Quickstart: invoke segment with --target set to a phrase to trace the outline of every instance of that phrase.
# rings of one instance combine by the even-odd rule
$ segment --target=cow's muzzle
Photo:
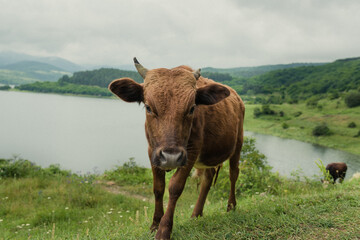
[[[173,169],[183,166],[186,164],[187,156],[185,149],[181,147],[177,147],[173,148],[160,148],[153,152],[152,161],[154,165],[164,170]]]

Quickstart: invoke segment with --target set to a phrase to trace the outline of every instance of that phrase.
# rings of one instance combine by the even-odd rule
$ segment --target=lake
[[[0,91],[0,158],[10,158],[14,155],[18,155],[44,167],[54,164],[59,164],[62,168],[71,170],[78,173],[100,173],[117,165],[121,165],[130,158],[134,157],[138,165],[150,167],[147,152],[147,144],[144,131],[145,111],[142,105],[126,103],[120,100],[111,99],[89,98],[48,94]],[[342,161],[347,163],[349,168],[347,177],[351,177],[353,173],[360,170],[360,156],[354,155],[344,152],[294,140],[284,139],[267,135],[258,134],[246,131],[244,135],[256,137],[256,147],[267,156],[268,163],[273,167],[273,171],[277,171],[282,175],[289,175],[291,171],[303,169],[306,176],[312,176],[319,173],[315,160],[320,159],[325,163]]]

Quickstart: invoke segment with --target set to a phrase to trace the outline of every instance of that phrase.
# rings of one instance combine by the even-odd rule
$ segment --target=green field
[[[220,171],[218,182],[212,189],[205,204],[204,216],[197,219],[190,218],[199,191],[197,187],[198,180],[190,177],[183,193],[178,202],[175,213],[172,239],[357,239],[360,235],[360,178],[353,178],[341,184],[322,184],[318,179],[312,180],[295,173],[291,179],[281,177],[271,172],[263,158],[253,147],[253,141],[248,141],[245,146],[245,160],[240,166],[240,175],[237,184],[237,209],[227,214],[226,210],[229,187],[227,165]],[[152,188],[151,170],[139,167],[132,161],[100,175],[79,176],[62,170],[57,166],[42,168],[22,159],[14,159],[8,160],[0,159],[0,239],[152,239],[155,235],[149,231],[154,210]],[[166,205],[169,196],[166,191],[164,200]],[[171,175],[171,171],[167,176],[167,182]]]
[[[346,107],[344,100],[340,99],[331,100],[323,99],[318,102],[318,107],[310,107],[305,104],[307,103],[292,104],[270,105],[270,108],[274,110],[277,114],[273,115],[262,115],[258,118],[254,118],[254,108],[262,108],[262,105],[250,104],[246,104],[246,109],[244,129],[250,131],[286,138],[295,139],[345,151],[355,154],[360,155],[360,137],[355,137],[358,133],[360,129],[360,107],[350,108]],[[316,137],[312,135],[313,129],[318,125],[324,123],[330,128],[332,134],[328,136],[322,136]],[[356,123],[356,128],[349,128],[348,126],[352,122]],[[279,114],[280,110],[284,112],[283,118]],[[284,130],[283,125],[285,123],[289,126]],[[301,112],[301,115],[296,116],[297,112]]]

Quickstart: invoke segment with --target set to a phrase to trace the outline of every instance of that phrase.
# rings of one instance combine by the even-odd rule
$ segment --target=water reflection
[[[255,137],[256,141],[256,146],[259,151],[266,155],[268,162],[273,168],[273,170],[279,172],[280,174],[289,176],[292,171],[301,169],[306,176],[312,176],[319,173],[319,170],[315,162],[319,159],[321,159],[325,165],[332,162],[345,162],[348,166],[347,178],[351,177],[353,173],[360,170],[360,156],[355,155],[345,152],[324,147],[313,144],[301,142],[296,140],[279,138],[278,137],[250,132],[245,132],[245,136]]]
[[[102,172],[116,165],[121,165],[131,157],[135,158],[136,162],[141,166],[150,167],[147,152],[147,144],[144,131],[145,114],[142,105],[126,103],[120,100],[89,98],[44,94],[0,91],[0,107],[1,111],[0,124],[0,158],[9,158],[14,154],[19,154],[24,158],[45,167],[51,164],[59,163],[63,168],[82,173],[93,172]],[[277,138],[272,136],[246,132],[245,135],[256,137],[256,147],[267,156],[269,164],[282,175],[289,175],[291,171],[302,168],[307,177],[319,173],[315,162],[319,158],[325,163],[342,161],[347,163],[349,168],[347,176],[351,176],[354,171],[360,171],[360,157],[358,156],[339,151],[293,140]]]

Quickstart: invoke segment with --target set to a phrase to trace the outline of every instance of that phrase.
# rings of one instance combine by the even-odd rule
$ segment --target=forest
[[[293,103],[311,98],[321,99],[327,97],[337,98],[341,94],[351,91],[356,92],[354,94],[360,94],[360,58],[350,58],[337,60],[331,63],[322,64],[318,63],[310,64],[302,64],[272,65],[248,68],[234,68],[226,69],[204,68],[201,75],[232,87],[242,96],[244,100],[255,103],[270,104]],[[16,89],[29,91],[44,92],[82,94],[100,96],[111,96],[107,91],[107,87],[110,82],[115,79],[125,77],[129,77],[140,83],[144,81],[136,71],[127,71],[111,68],[103,68],[95,70],[75,72],[72,76],[64,75],[56,82],[39,82],[17,86]]]

